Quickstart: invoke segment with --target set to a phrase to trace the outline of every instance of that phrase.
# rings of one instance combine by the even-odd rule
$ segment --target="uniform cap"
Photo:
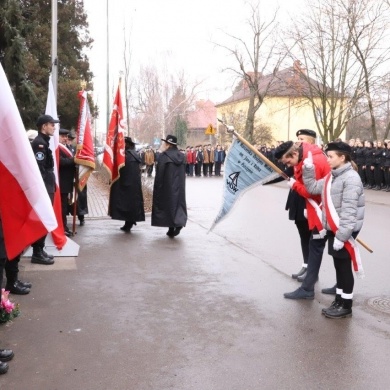
[[[351,146],[344,142],[331,142],[327,144],[325,151],[334,151],[350,154],[352,153],[352,149]]]
[[[309,136],[315,138],[318,136],[314,130],[306,129],[301,129],[297,131],[296,134],[297,138],[300,135],[304,135]]]
[[[48,115],[41,115],[38,119],[36,124],[39,129],[41,128],[41,126],[47,123],[60,123],[60,121],[58,119],[54,119],[52,116]]]
[[[59,130],[59,134],[62,135],[67,135],[69,134],[69,130],[61,128]]]

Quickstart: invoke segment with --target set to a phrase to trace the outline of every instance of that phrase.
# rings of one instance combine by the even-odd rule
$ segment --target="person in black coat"
[[[174,135],[169,135],[163,140],[162,151],[157,162],[153,193],[152,216],[152,226],[169,227],[167,234],[170,238],[178,235],[187,222],[187,212],[185,190],[185,176],[186,178],[185,167],[186,163],[184,154],[177,149],[177,139]]]
[[[73,155],[71,151],[67,146],[69,131],[65,129],[60,129],[59,132],[59,184],[61,196],[62,217],[65,234],[70,237],[71,233],[67,225],[67,216],[69,209],[69,195],[71,198],[74,188],[75,171],[76,167]]]
[[[37,121],[38,134],[31,144],[33,151],[36,160],[46,188],[52,203],[53,203],[55,190],[56,188],[54,170],[54,160],[52,152],[49,146],[50,137],[53,136],[55,129],[55,124],[60,122],[49,115],[41,115]],[[31,245],[33,249],[31,261],[33,263],[48,265],[55,263],[53,257],[44,251],[46,235]]]
[[[110,189],[109,214],[113,219],[120,220],[124,220],[125,224],[119,229],[128,233],[136,222],[145,221],[144,204],[143,198],[140,167],[142,163],[141,159],[135,148],[135,144],[130,137],[125,137],[125,165],[120,170],[120,175],[118,179],[112,183]]]

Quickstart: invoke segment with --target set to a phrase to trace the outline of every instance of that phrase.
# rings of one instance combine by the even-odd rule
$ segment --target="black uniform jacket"
[[[55,190],[54,160],[51,149],[49,147],[50,136],[38,132],[38,134],[31,144],[35,158],[37,162],[40,171],[47,190],[49,194],[54,194]]]
[[[74,159],[70,150],[65,146],[63,145],[59,147],[59,184],[61,193],[72,193],[74,187],[75,167]]]
[[[185,227],[187,219],[187,212],[185,192],[185,156],[177,149],[171,148],[160,154],[156,167],[156,172],[153,195],[152,220],[152,226],[169,227]]]
[[[139,155],[135,150],[127,149],[125,153],[125,165],[120,170],[120,177],[111,186],[110,190],[109,215],[114,219],[128,221],[132,222],[145,221],[144,205],[143,198],[141,180],[141,173],[140,169],[141,159]]]

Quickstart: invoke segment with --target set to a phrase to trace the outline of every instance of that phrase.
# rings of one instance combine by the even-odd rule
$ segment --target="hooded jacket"
[[[186,175],[185,168],[185,155],[175,148],[170,148],[161,153],[157,162],[153,193],[152,218],[152,226],[169,227],[185,227],[187,219],[187,212],[185,190],[185,179]]]

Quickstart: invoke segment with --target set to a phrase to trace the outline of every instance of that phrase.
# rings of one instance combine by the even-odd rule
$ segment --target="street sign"
[[[211,125],[213,124],[209,124],[205,131],[205,135],[215,135],[216,133],[216,129]]]

